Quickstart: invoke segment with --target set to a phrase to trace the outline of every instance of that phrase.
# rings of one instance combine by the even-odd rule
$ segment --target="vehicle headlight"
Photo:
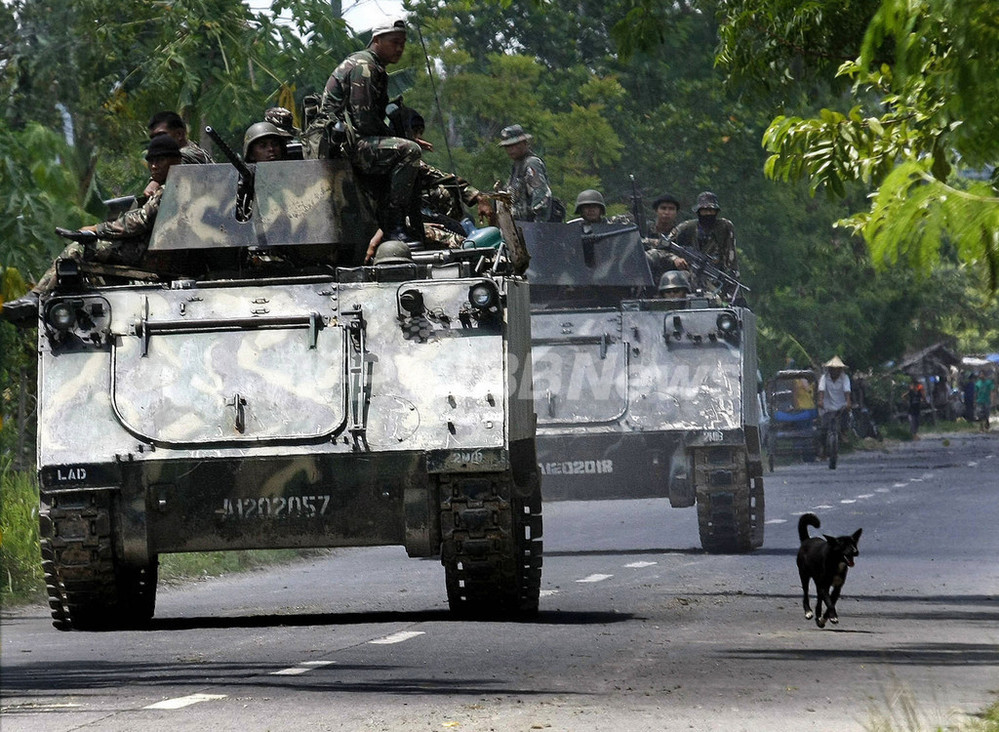
[[[422,293],[418,290],[410,289],[402,292],[399,297],[400,307],[411,315],[416,315],[424,311],[424,301]]]
[[[53,304],[48,310],[46,318],[48,323],[57,330],[65,332],[68,331],[74,327],[77,319],[75,309],[72,304],[66,301],[60,301]]]
[[[488,310],[496,307],[499,303],[499,292],[494,283],[490,282],[481,282],[470,287],[468,299],[471,305],[478,310]]]
[[[733,313],[727,311],[718,315],[716,322],[718,328],[721,333],[725,335],[729,335],[735,332],[738,326],[738,321],[736,317]]]

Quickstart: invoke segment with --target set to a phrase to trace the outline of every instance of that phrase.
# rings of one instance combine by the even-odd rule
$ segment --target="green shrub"
[[[39,497],[37,484],[34,473],[12,470],[10,456],[0,456],[0,567],[2,574],[0,581],[0,598],[5,604],[13,600],[23,600],[35,595],[44,589],[38,533],[38,515]]]

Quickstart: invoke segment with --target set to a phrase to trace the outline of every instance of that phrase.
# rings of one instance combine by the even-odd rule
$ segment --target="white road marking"
[[[911,483],[920,482],[924,482],[924,478],[910,478],[909,481]]]
[[[858,499],[865,499],[869,498],[874,497],[874,494],[862,494],[857,496]]]
[[[885,487],[876,489],[876,492],[881,493],[889,493],[891,489],[887,488],[883,488]]]
[[[899,483],[894,483],[892,487],[896,488],[900,488],[908,486],[907,485],[907,483],[897,482]]]
[[[228,695],[212,694],[203,694],[199,693],[162,701],[143,707],[146,709],[155,709],[174,710],[183,708],[197,703],[224,699]]]
[[[833,508],[833,506],[829,505],[821,505],[814,507],[813,511],[814,510],[818,510],[829,509]]]
[[[612,577],[614,575],[606,574],[594,574],[589,576],[582,579],[576,580],[577,583],[593,583],[603,581]]]
[[[333,664],[333,661],[306,661],[294,667],[287,668],[273,672],[269,675],[300,675],[316,668]]]
[[[843,499],[839,502],[842,504],[851,504],[856,503],[856,499]]]
[[[978,461],[969,461],[967,464],[968,467],[975,467],[979,465]]]
[[[402,642],[424,634],[422,631],[402,631],[379,639],[369,641],[370,644],[393,644]]]
[[[650,561],[637,561],[624,565],[624,567],[629,568],[642,568],[656,565],[658,562]]]
[[[775,519],[765,520],[765,524],[769,525],[786,523],[787,521],[786,519],[782,519],[777,518]]]
[[[549,597],[557,594],[559,590],[541,590],[539,594],[542,597]]]

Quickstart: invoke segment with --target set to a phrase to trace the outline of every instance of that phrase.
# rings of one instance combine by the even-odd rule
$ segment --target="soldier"
[[[406,213],[410,206],[419,171],[421,148],[429,149],[429,144],[419,140],[415,141],[396,136],[385,121],[388,103],[388,77],[385,66],[398,62],[405,48],[406,40],[406,25],[403,19],[387,21],[375,27],[368,47],[350,55],[334,70],[328,80],[323,94],[321,114],[328,119],[342,122],[348,130],[347,151],[353,165],[364,173],[389,175],[389,187],[386,204],[381,215],[381,229],[389,233],[388,239],[409,240],[405,227]]]
[[[253,124],[246,131],[244,136],[243,151],[244,162],[250,163],[267,162],[286,159],[286,145],[292,135],[270,122],[265,121]]]
[[[568,221],[569,224],[581,222],[587,224],[606,223],[606,205],[602,194],[598,191],[594,189],[588,189],[581,192],[577,197],[574,212],[578,217]]]
[[[657,240],[663,235],[668,235],[676,225],[676,221],[679,210],[680,202],[676,197],[669,193],[664,193],[654,200],[653,207],[656,217],[654,222],[649,229],[649,237]]]
[[[504,128],[500,134],[500,145],[504,147],[509,157],[513,162],[507,188],[513,193],[513,219],[525,221],[549,221],[551,217],[553,198],[544,161],[529,148],[533,136],[525,132],[521,125],[516,124]]]
[[[658,292],[660,298],[672,300],[682,300],[686,298],[690,292],[691,288],[690,276],[688,272],[677,270],[672,270],[664,273],[659,281]]]
[[[693,211],[699,216],[696,220],[683,221],[667,237],[688,249],[697,250],[709,257],[713,264],[736,279],[739,278],[737,259],[735,230],[732,222],[719,216],[720,206],[716,195],[711,192],[703,192],[698,195]],[[681,257],[673,257],[673,264],[676,269],[688,269],[688,263]]]
[[[137,265],[145,253],[163,194],[163,188],[170,168],[183,162],[180,146],[171,135],[159,135],[151,139],[145,156],[149,166],[151,178],[157,185],[156,189],[141,207],[127,211],[114,220],[80,228],[79,232],[88,232],[96,235],[97,240],[92,249],[77,241],[69,244],[57,259],[72,259],[113,264]],[[30,325],[37,318],[39,298],[53,289],[56,283],[54,263],[28,294],[4,305],[2,313],[4,318],[19,325]]]
[[[148,126],[149,140],[161,135],[168,135],[175,140],[180,148],[183,164],[210,164],[214,162],[211,156],[202,148],[187,137],[187,128],[182,118],[175,112],[167,110],[156,113],[149,121]],[[150,178],[143,192],[143,196],[151,196],[156,190],[159,184]]]

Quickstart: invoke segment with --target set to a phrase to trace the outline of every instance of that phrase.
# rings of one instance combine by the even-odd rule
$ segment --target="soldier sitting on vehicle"
[[[588,224],[607,223],[605,199],[599,190],[588,189],[581,192],[577,197],[574,212],[578,217],[565,222],[570,224],[579,223]]]
[[[735,230],[732,222],[719,216],[720,207],[717,196],[713,192],[706,191],[699,194],[693,210],[697,215],[697,219],[682,222],[671,231],[667,238],[686,248],[698,251],[707,256],[714,265],[738,280],[739,274],[737,259]],[[673,264],[676,269],[688,269],[688,262],[681,257],[673,256]]]
[[[395,240],[411,240],[406,227],[406,219],[419,173],[421,149],[432,147],[420,140],[414,141],[398,136],[385,122],[388,104],[388,75],[385,67],[399,61],[405,48],[407,28],[404,19],[386,21],[374,27],[369,47],[350,55],[336,67],[327,81],[323,95],[320,116],[332,123],[339,123],[346,132],[345,151],[354,167],[363,173],[388,176],[388,186],[384,204],[380,210],[380,228]]]
[[[161,135],[170,135],[179,145],[183,164],[210,164],[214,162],[211,156],[202,148],[187,137],[187,127],[183,120],[175,111],[162,111],[152,116],[148,124],[149,140]],[[150,179],[143,192],[143,196],[151,196],[159,185],[156,181]]]
[[[676,226],[680,203],[679,199],[669,193],[665,193],[654,199],[653,208],[656,218],[650,225],[648,238],[653,245],[662,236],[670,234]]]
[[[146,251],[163,194],[163,190],[170,167],[182,163],[181,149],[174,138],[168,135],[159,135],[151,139],[145,157],[150,169],[151,179],[157,183],[156,189],[141,207],[127,211],[114,220],[82,227],[76,232],[65,232],[67,238],[80,239],[68,245],[57,259],[71,259],[133,266],[139,264]],[[37,317],[40,297],[52,291],[56,284],[56,268],[54,262],[28,294],[16,300],[4,304],[2,316],[13,323],[27,327],[33,324]]]

